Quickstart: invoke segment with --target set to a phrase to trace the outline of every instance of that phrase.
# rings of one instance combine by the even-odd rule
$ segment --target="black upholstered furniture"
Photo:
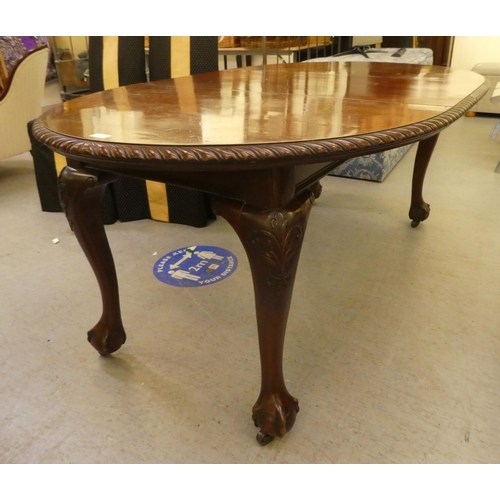
[[[91,93],[141,82],[157,80],[209,72],[218,70],[218,55],[217,36],[184,37],[154,36],[149,37],[137,36],[114,37],[110,36],[90,36],[89,41],[89,69]],[[108,186],[102,201],[102,215],[104,224],[110,224],[119,220],[123,222],[149,218],[160,221],[190,225],[196,227],[204,227],[213,216],[206,193],[152,181],[123,177]],[[61,211],[57,191],[57,176],[66,164],[65,158],[53,152],[36,140],[31,133],[32,121],[27,127],[30,135],[36,178],[42,211]],[[188,86],[180,92],[187,106],[196,106],[196,99]],[[127,105],[126,98],[116,98],[116,106],[126,110]]]

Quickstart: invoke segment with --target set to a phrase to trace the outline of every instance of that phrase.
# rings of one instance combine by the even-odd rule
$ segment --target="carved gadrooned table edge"
[[[127,144],[93,141],[63,135],[49,129],[38,118],[33,125],[33,134],[35,138],[50,148],[62,154],[72,157],[112,161],[173,163],[232,164],[262,164],[294,159],[325,159],[350,155],[357,156],[369,154],[399,146],[414,143],[438,133],[464,115],[487,91],[487,86],[484,84],[452,108],[433,118],[405,126],[385,131],[341,138],[274,144],[275,143],[248,145],[188,146]]]

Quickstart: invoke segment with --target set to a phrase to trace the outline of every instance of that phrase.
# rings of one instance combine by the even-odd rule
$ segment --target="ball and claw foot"
[[[118,350],[126,341],[126,335],[123,326],[119,325],[118,327],[112,328],[107,327],[100,322],[88,332],[87,337],[90,344],[103,356],[108,355]]]
[[[411,207],[409,213],[409,217],[412,221],[411,222],[411,227],[416,228],[420,223],[424,221],[429,217],[430,211],[430,205],[424,202],[422,205],[416,205]]]
[[[255,426],[261,428],[256,437],[257,441],[263,446],[268,444],[277,436],[282,437],[292,429],[296,419],[296,415],[299,411],[298,400],[286,392],[284,393],[277,393],[260,397],[253,410],[253,418]]]

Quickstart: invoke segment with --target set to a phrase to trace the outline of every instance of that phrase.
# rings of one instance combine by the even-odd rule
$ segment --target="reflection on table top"
[[[353,136],[402,127],[433,118],[449,110],[481,86],[484,80],[480,74],[435,66],[406,65],[363,62],[358,63],[322,62],[303,64],[297,63],[250,67],[128,86],[89,95],[58,105],[43,115],[40,121],[51,131],[75,138],[105,142],[147,145],[241,145],[283,143]]]

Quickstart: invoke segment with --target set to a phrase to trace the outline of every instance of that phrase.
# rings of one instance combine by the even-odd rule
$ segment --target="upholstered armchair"
[[[27,123],[41,114],[47,68],[49,50],[44,46],[27,53],[17,62],[8,76],[5,87],[0,96],[0,160],[30,151],[30,141],[27,130]]]

